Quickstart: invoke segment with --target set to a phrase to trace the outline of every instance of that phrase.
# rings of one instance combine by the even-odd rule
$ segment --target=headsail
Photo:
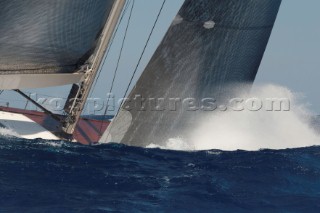
[[[81,78],[81,73],[77,75],[70,75],[70,73],[81,72],[84,65],[94,52],[99,38],[108,17],[114,4],[115,0],[0,0],[0,75],[5,75],[6,79],[16,83],[14,88],[4,85],[1,89],[9,89],[26,88],[30,86],[30,82],[25,79],[34,77],[32,88],[41,87],[46,85],[50,86],[73,83],[78,83]],[[60,79],[64,77],[64,81],[54,80],[59,78],[56,74],[61,74]],[[47,84],[44,84],[43,78],[46,78]],[[18,81],[16,77],[23,75]],[[48,74],[47,78],[42,76]],[[53,81],[50,80],[53,75]]]
[[[159,144],[171,138],[183,137],[188,129],[193,128],[195,118],[201,115],[200,111],[187,110],[180,106],[171,108],[170,104],[181,104],[179,101],[194,97],[197,103],[208,97],[219,99],[227,96],[226,85],[232,83],[253,82],[260,64],[274,24],[280,5],[282,0],[186,0],[163,40],[128,98],[123,105],[118,115],[103,136],[100,142],[119,142],[136,146],[144,146],[155,142]],[[178,102],[174,101],[178,98]]]

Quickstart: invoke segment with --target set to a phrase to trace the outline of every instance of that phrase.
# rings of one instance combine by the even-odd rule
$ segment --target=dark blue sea
[[[64,142],[58,142],[39,140],[30,140],[0,137],[0,212],[7,212],[123,212],[257,212],[320,212],[320,147],[314,147],[279,151],[265,150],[254,152],[241,151],[231,152],[224,152],[216,150],[196,152],[184,152],[137,148],[117,144],[94,146],[86,146]]]

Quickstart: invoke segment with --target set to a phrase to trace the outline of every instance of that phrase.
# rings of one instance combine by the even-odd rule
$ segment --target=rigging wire
[[[127,36],[127,34],[131,20],[132,14],[134,8],[135,2],[135,0],[133,0],[133,1],[130,13],[127,24],[124,35],[120,51],[116,66],[114,73],[113,78],[110,89],[109,93],[111,93],[113,90],[114,85],[120,63],[123,51],[124,46]],[[108,102],[107,105],[108,107]],[[109,102],[109,99],[108,100]]]
[[[142,60],[149,43],[152,36],[154,32],[156,26],[159,20],[161,14],[165,5],[167,0],[164,0],[159,11],[155,21],[149,35],[145,45],[138,61],[134,71],[132,75],[128,85],[126,89],[125,93],[119,108],[117,111],[117,112],[114,117],[115,118],[117,117],[123,104],[128,93],[135,76],[138,69]],[[107,105],[107,108],[105,112],[105,117],[107,115],[108,107]],[[108,135],[107,139],[110,136]],[[101,134],[101,130],[100,128],[100,132]],[[108,134],[111,132],[110,130]],[[109,127],[112,128],[112,127],[113,126]]]
[[[118,59],[117,62],[113,77],[110,89],[108,94],[111,94],[112,91],[114,86],[115,80],[117,76],[118,71],[121,59],[124,47],[127,36],[128,31],[130,24],[132,16],[135,3],[135,0],[132,0],[132,4],[130,12],[127,23],[124,35],[121,46]],[[109,97],[108,97],[105,111],[103,116],[104,118],[108,115],[107,114],[109,107]],[[100,131],[100,135],[102,132],[102,130],[103,122],[101,122]]]
[[[101,74],[103,68],[109,55],[111,48],[113,45],[113,43],[118,31],[124,17],[131,2],[131,0],[127,0],[126,3],[125,7],[123,11],[120,19],[118,24],[117,25],[116,29],[111,39],[110,44],[107,51],[102,64],[100,68],[96,79],[91,91],[90,96],[92,95],[94,91]]]
[[[101,67],[98,73],[98,75],[94,84],[93,89],[91,92],[90,97],[94,91],[95,87],[97,84],[98,80],[100,77],[102,70],[102,68],[105,64],[108,57],[109,53],[114,41],[115,37],[116,36],[123,19],[131,2],[131,0],[127,0],[123,11],[116,28],[114,33],[111,39],[110,44],[107,51],[105,56]],[[55,96],[53,96],[42,94],[37,93],[37,95],[43,96],[47,98],[58,98]],[[30,97],[33,93],[30,92],[26,92],[29,96]],[[0,90],[0,94],[1,96],[4,91],[5,90]],[[63,100],[67,100],[67,98],[57,97]],[[24,102],[26,101],[13,100],[12,101]],[[26,108],[28,104],[28,100],[25,107]]]
[[[140,65],[144,55],[149,43],[159,19],[162,12],[165,4],[167,0],[164,0],[158,14],[153,26],[150,33],[143,50],[133,73],[130,80],[123,97],[122,101],[118,110],[115,116],[116,117],[119,113],[120,109],[122,106],[124,101],[128,94],[129,90],[131,86],[137,71]]]

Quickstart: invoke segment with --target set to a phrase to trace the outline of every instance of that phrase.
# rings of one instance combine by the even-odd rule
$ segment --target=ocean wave
[[[273,99],[278,98],[290,100],[290,111],[269,111],[265,110],[253,111],[246,110],[242,111],[236,111],[230,110],[218,112],[213,112],[205,117],[194,121],[193,129],[188,129],[185,137],[172,138],[164,142],[160,141],[151,143],[147,148],[157,148],[169,150],[199,151],[216,149],[220,150],[231,151],[241,150],[256,151],[263,149],[272,149],[277,150],[291,148],[299,148],[320,145],[319,123],[319,119],[315,120],[311,113],[301,99],[299,94],[295,93],[284,87],[273,85],[267,85],[257,86],[248,94],[244,92],[250,90],[242,84],[240,88],[236,87],[230,89],[237,91],[234,97],[241,97],[246,100],[253,97],[259,100]]]
[[[189,211],[246,212],[251,209],[257,212],[293,212],[297,209],[309,212],[315,212],[319,209],[320,173],[320,147],[313,147],[297,149],[249,151],[224,151],[216,150],[191,152],[133,147],[117,144],[111,144],[95,146],[87,146],[61,141],[29,140],[14,138],[0,137],[0,210],[7,212],[80,212],[115,211],[119,212],[132,211],[144,212],[173,211]]]

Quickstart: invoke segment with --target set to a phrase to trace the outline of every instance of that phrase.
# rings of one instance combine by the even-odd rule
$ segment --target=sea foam
[[[1,136],[10,137],[19,137],[20,135],[13,130],[11,129],[4,128],[0,128],[0,134]]]
[[[254,151],[262,149],[277,149],[296,148],[320,145],[320,136],[310,124],[311,115],[306,106],[301,100],[301,95],[295,93],[284,87],[273,85],[265,85],[261,86],[256,86],[252,89],[250,94],[245,94],[243,89],[235,88],[237,91],[236,97],[242,97],[247,100],[251,98],[262,100],[277,98],[280,99],[288,99],[290,102],[290,110],[276,111],[278,110],[269,111],[263,108],[257,111],[251,111],[247,109],[240,111],[229,110],[225,111],[216,111],[209,114],[195,122],[195,128],[189,130],[188,135],[185,139],[177,138],[173,138],[166,142],[166,145],[158,146],[154,144],[147,147],[152,148],[156,147],[164,149],[193,151],[194,150],[209,150],[214,149],[230,151],[239,150],[243,150]]]

